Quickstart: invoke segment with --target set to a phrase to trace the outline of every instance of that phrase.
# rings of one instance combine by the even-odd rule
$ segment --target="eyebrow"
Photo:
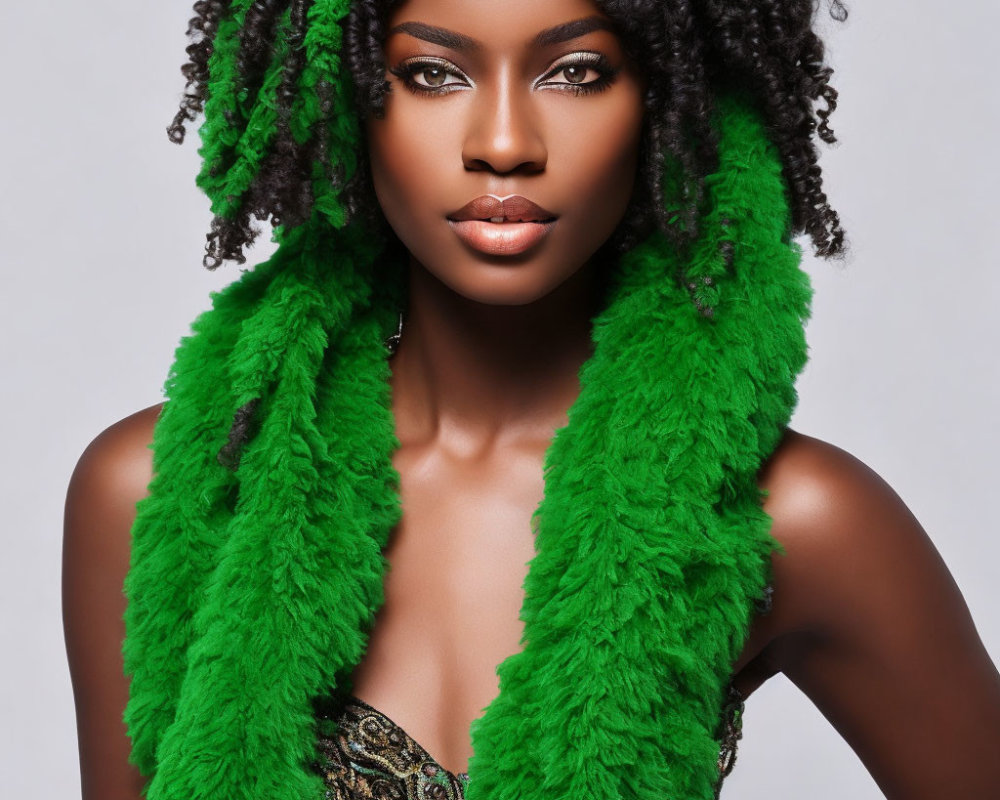
[[[601,17],[593,16],[561,24],[542,31],[535,37],[534,43],[539,46],[549,46],[562,43],[580,37],[597,30],[605,30],[614,33],[615,29],[610,21]]]
[[[447,29],[416,22],[405,22],[396,26],[389,31],[388,36],[398,33],[406,33],[416,38],[454,50],[461,51],[478,50],[481,46],[480,42],[472,38]]]
[[[422,40],[450,49],[460,51],[471,51],[480,49],[482,45],[478,40],[447,29],[418,22],[404,22],[389,30],[387,37],[397,33],[405,33]],[[538,33],[534,39],[534,45],[543,47],[555,45],[580,37],[597,30],[616,32],[611,22],[603,17],[592,16],[554,26]]]

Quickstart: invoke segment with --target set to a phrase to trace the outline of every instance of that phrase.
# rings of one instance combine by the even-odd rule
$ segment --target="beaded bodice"
[[[441,766],[424,748],[388,717],[358,698],[349,695],[339,708],[331,706],[319,714],[318,760],[315,765],[323,777],[327,800],[463,800],[469,780],[467,772],[453,773]],[[718,791],[735,763],[737,742],[741,735],[743,704],[741,695],[730,686],[722,717]]]
[[[339,712],[321,712],[319,718],[320,728],[318,768],[323,776],[328,800],[463,800],[468,780],[467,773],[453,773],[440,766],[426,750],[388,717],[358,698],[348,697]]]

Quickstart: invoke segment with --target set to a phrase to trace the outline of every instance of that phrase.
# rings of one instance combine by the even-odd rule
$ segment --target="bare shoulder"
[[[836,625],[838,618],[871,603],[870,593],[882,593],[894,587],[898,592],[944,582],[955,587],[929,536],[894,490],[878,474],[853,455],[829,443],[789,430],[760,474],[760,485],[766,494],[764,507],[773,520],[772,533],[786,551],[774,557],[774,579],[788,601],[780,609],[786,629],[808,629],[813,635],[823,635],[825,626]]]
[[[124,675],[120,648],[125,633],[123,619],[126,603],[122,587],[130,563],[131,533],[137,502],[145,496],[153,473],[150,445],[161,406],[153,406],[126,417],[100,433],[83,452],[71,478],[66,498],[63,541],[62,598],[65,641],[76,706],[83,798],[105,797],[140,798],[144,780],[128,761],[129,743],[121,716],[128,698],[128,683]]]
[[[130,530],[135,517],[137,502],[145,496],[152,476],[152,454],[150,446],[160,406],[153,406],[133,414],[110,426],[93,440],[80,457],[70,480],[66,496],[63,537],[63,584],[64,618],[69,626],[80,608],[102,599],[106,606],[121,602],[121,583],[128,568],[131,543]]]
[[[141,499],[151,478],[152,466],[150,446],[154,429],[162,404],[158,404],[139,411],[113,424],[96,436],[80,457],[70,482],[68,501],[83,501],[96,493],[110,500],[116,497],[124,501]]]
[[[760,476],[760,486],[768,494],[764,505],[775,523],[775,534],[795,539],[794,544],[821,547],[825,545],[843,546],[845,537],[857,537],[874,522],[916,522],[909,511],[895,492],[877,473],[851,454],[827,442],[788,429],[779,447],[765,464]],[[877,544],[867,540],[866,545]]]
[[[77,585],[78,580],[94,581],[105,575],[116,580],[128,564],[131,525],[134,520],[137,502],[145,496],[152,476],[152,452],[150,448],[154,428],[161,406],[157,405],[139,411],[113,424],[96,436],[80,456],[69,483],[65,503],[63,549],[63,574],[64,594]]]
[[[956,795],[989,796],[1000,779],[1000,678],[982,643],[960,590],[927,534],[892,488],[867,465],[833,445],[790,431],[760,474],[760,487],[766,492],[765,509],[773,519],[772,533],[785,550],[773,556],[773,612],[755,621],[739,681],[750,690],[778,670],[798,686],[853,747],[888,797],[919,800]]]

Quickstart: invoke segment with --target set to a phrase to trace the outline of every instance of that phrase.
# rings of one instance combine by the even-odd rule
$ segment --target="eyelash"
[[[608,88],[614,81],[618,72],[602,54],[590,52],[581,52],[558,64],[543,77],[540,84],[572,67],[581,67],[596,71],[599,76],[594,80],[578,84],[562,82],[547,85],[559,87],[557,91],[568,91],[577,96],[598,93]],[[446,94],[460,87],[460,84],[448,84],[438,87],[425,86],[416,82],[415,76],[431,68],[440,68],[449,76],[468,80],[467,76],[444,59],[415,58],[390,69],[390,73],[399,79],[405,87],[415,94],[424,96]]]

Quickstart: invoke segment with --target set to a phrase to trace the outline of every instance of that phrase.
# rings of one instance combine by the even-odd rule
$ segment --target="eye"
[[[590,82],[586,80],[589,73],[591,81],[597,78],[601,75],[583,64],[573,64],[562,68],[554,77],[561,75],[565,79],[564,82],[571,84],[578,84]]]
[[[436,88],[457,83],[462,83],[461,79],[455,80],[448,79],[456,77],[440,66],[436,65],[427,65],[422,68],[418,68],[410,73],[411,78],[419,85]]]
[[[603,54],[593,52],[579,52],[561,59],[539,82],[537,86],[571,90],[578,93],[597,91],[606,87],[612,83],[618,71],[614,69]]]
[[[451,91],[452,87],[456,88],[469,85],[469,81],[461,71],[451,63],[443,60],[422,58],[404,62],[389,71],[400,79],[408,88],[416,92],[432,92]]]

